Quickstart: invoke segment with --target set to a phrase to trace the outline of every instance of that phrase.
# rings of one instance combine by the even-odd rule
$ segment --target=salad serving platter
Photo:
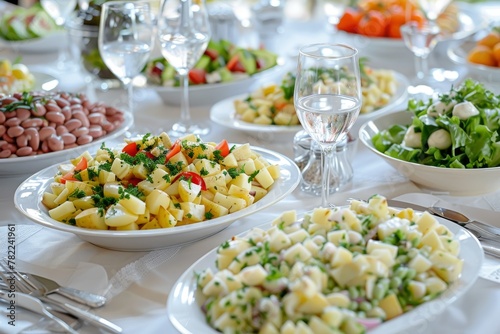
[[[270,80],[281,75],[285,67],[285,60],[278,57],[278,63],[273,67],[263,71],[259,72],[247,77],[228,82],[195,85],[189,86],[189,101],[192,106],[211,105],[223,99],[252,90],[252,87],[256,87],[262,80]],[[134,86],[140,88],[145,88],[154,90],[159,96],[165,104],[177,106],[181,105],[182,95],[182,88],[178,87],[171,87],[156,85],[149,83],[144,75],[134,78]]]
[[[422,304],[412,310],[386,322],[368,331],[369,334],[410,333],[418,328],[422,323],[435,319],[438,315],[446,310],[446,306],[450,305],[456,301],[472,287],[479,275],[484,255],[478,240],[469,232],[456,224],[441,218],[437,218],[441,224],[445,225],[455,236],[460,243],[460,256],[464,261],[463,269],[459,280],[454,283],[437,298]],[[217,247],[199,259],[184,272],[173,286],[167,302],[167,311],[172,324],[182,333],[200,333],[215,334],[220,333],[208,325],[202,309],[204,299],[198,289],[196,275],[208,267],[216,272],[215,262],[217,258]],[[272,225],[267,223],[257,227],[266,230]]]
[[[53,164],[58,161],[62,162],[71,157],[76,157],[86,151],[96,150],[99,145],[104,142],[111,142],[121,136],[131,128],[133,124],[133,115],[125,111],[124,115],[125,119],[123,123],[111,133],[96,139],[90,143],[72,148],[36,155],[21,157],[6,158],[0,159],[0,176],[7,176],[27,174],[31,174],[36,172]]]
[[[278,164],[280,168],[280,178],[271,187],[268,193],[259,201],[243,209],[221,217],[197,223],[169,228],[128,231],[98,230],[82,228],[57,221],[50,217],[47,209],[42,203],[42,196],[53,181],[54,176],[57,172],[58,163],[46,168],[26,179],[16,190],[14,200],[16,208],[23,214],[34,222],[46,227],[74,234],[83,240],[104,248],[123,251],[149,251],[195,241],[212,235],[222,230],[238,219],[255,213],[281,200],[293,191],[298,185],[300,181],[300,171],[292,160],[280,154],[263,148],[251,147],[252,151],[259,154],[272,164]]]

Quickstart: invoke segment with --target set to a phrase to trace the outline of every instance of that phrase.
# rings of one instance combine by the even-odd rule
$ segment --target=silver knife
[[[500,228],[495,226],[474,220],[470,220],[463,214],[454,210],[450,209],[432,206],[430,207],[426,207],[412,203],[405,202],[396,200],[387,200],[389,206],[392,206],[404,208],[411,208],[420,211],[427,211],[430,213],[441,217],[454,222],[464,227],[468,225],[472,226],[477,230],[487,236],[496,238],[500,238]]]

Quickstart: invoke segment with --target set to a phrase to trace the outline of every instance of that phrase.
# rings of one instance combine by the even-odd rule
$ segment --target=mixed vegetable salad
[[[486,89],[483,84],[468,78],[460,87],[452,87],[448,93],[442,94],[435,100],[424,101],[410,100],[408,106],[408,111],[413,113],[414,117],[411,124],[396,124],[374,136],[372,142],[377,150],[397,159],[427,165],[450,168],[479,168],[496,167],[500,165],[500,96]]]
[[[261,49],[248,49],[239,47],[232,43],[225,40],[215,41],[211,40],[208,45],[204,53],[193,69],[189,71],[189,84],[194,85],[228,82],[248,77],[277,65],[277,55],[267,50]],[[181,86],[175,68],[169,64],[165,58],[161,57],[148,62],[144,71],[149,83],[164,86],[174,87]]]
[[[0,38],[11,41],[17,41],[33,39],[45,36],[59,29],[53,20],[38,4],[28,9],[24,8],[19,8],[4,14],[0,18]]]
[[[250,148],[250,144],[230,145],[225,139],[218,143],[204,142],[197,136],[190,134],[173,142],[165,132],[155,136],[149,134],[133,139],[126,139],[126,145],[120,149],[110,149],[103,144],[94,157],[86,152],[69,163],[58,166],[58,170],[50,187],[43,195],[42,201],[52,219],[83,228],[105,230],[142,230],[166,228],[196,223],[224,216],[243,209],[262,199],[280,175],[279,165],[271,163]]]

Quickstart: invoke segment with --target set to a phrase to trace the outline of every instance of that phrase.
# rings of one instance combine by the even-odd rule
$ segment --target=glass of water
[[[158,18],[158,36],[161,47],[161,52],[163,56],[176,70],[179,76],[180,84],[182,90],[181,109],[181,117],[179,121],[174,124],[169,134],[175,137],[180,137],[186,134],[191,134],[206,135],[209,131],[209,125],[202,122],[194,122],[191,118],[189,106],[189,72],[198,61],[205,51],[211,36],[210,24],[206,5],[204,0],[165,0],[162,5]]]
[[[133,80],[142,70],[148,61],[153,45],[153,25],[149,2],[135,1],[111,1],[103,4],[99,32],[98,45],[101,56],[107,67],[121,80],[128,92],[128,101],[130,113],[133,111]]]
[[[336,147],[345,137],[356,120],[360,110],[362,99],[358,52],[355,48],[341,44],[315,44],[301,47],[299,53],[294,95],[294,102],[297,113],[303,127],[312,138],[321,147],[322,207],[328,207],[328,197],[330,193],[330,177],[332,173],[331,164]]]

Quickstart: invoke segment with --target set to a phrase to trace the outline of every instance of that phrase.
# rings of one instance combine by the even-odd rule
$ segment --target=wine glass
[[[337,143],[342,141],[356,120],[360,110],[362,97],[358,53],[355,48],[341,44],[315,44],[302,47],[299,51],[298,63],[294,94],[294,102],[297,113],[302,125],[316,143],[321,147],[322,153],[321,157],[322,161],[322,206],[327,208],[330,183],[331,164]]]
[[[153,45],[153,25],[149,1],[111,1],[103,4],[99,29],[98,46],[102,59],[106,65],[122,82],[128,92],[128,99],[129,111],[133,113],[133,80],[142,70],[148,61]]]
[[[164,58],[175,68],[178,73],[182,90],[181,109],[181,119],[173,125],[169,134],[175,137],[180,137],[186,134],[192,134],[204,135],[208,133],[209,129],[208,125],[201,122],[193,122],[191,118],[189,106],[189,72],[194,66],[203,54],[207,46],[211,36],[209,20],[206,6],[204,0],[165,0],[162,5],[158,18],[158,36],[161,47],[161,52]]]
[[[420,23],[410,21],[400,27],[403,39],[406,46],[414,55],[416,73],[416,77],[411,81],[410,94],[415,95],[422,94],[431,96],[434,91],[435,81],[429,73],[427,59],[429,55],[437,44],[440,31],[439,25],[431,21]]]
[[[65,29],[66,19],[76,7],[77,3],[77,0],[40,0],[40,3],[43,8],[54,20],[57,26]],[[76,68],[76,63],[71,53],[71,39],[69,33],[66,28],[66,44],[61,42],[61,48],[60,46],[59,51],[57,63],[57,67],[62,70],[66,70]]]
[[[435,23],[438,17],[446,8],[452,1],[453,0],[417,0],[417,2],[420,8],[424,13],[427,19],[430,21]]]

